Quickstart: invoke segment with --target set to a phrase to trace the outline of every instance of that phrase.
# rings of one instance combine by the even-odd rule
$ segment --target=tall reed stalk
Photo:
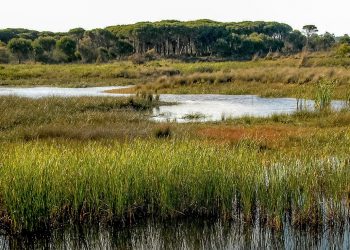
[[[291,156],[280,154],[265,156],[253,142],[243,141],[238,146],[222,145],[211,145],[205,142],[166,140],[136,141],[131,143],[99,142],[91,142],[84,144],[69,142],[54,142],[9,143],[0,147],[0,193],[1,223],[8,225],[13,232],[31,231],[51,228],[64,222],[79,223],[130,222],[142,217],[175,218],[181,216],[195,216],[220,217],[228,219],[242,216],[247,223],[252,223],[259,210],[259,218],[262,222],[277,228],[282,226],[283,219],[288,213],[294,225],[317,225],[329,220],[340,221],[347,217],[349,184],[350,174],[347,155],[339,152],[336,158],[326,155],[314,155],[306,150],[301,155]]]
[[[315,108],[320,111],[322,111],[329,110],[331,106],[332,97],[334,85],[334,81],[326,80],[327,79],[323,79],[319,81],[316,88],[315,103]]]

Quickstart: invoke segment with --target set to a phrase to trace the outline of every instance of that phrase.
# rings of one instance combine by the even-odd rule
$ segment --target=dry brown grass
[[[304,67],[277,65],[263,67],[259,65],[260,66],[235,68],[230,69],[223,66],[222,70],[205,72],[185,73],[180,75],[168,76],[160,76],[155,80],[149,81],[130,89],[116,90],[109,91],[112,93],[127,93],[146,92],[184,94],[211,93],[226,94],[255,94],[270,97],[293,97],[314,98],[315,92],[315,85],[324,78],[335,83],[334,94],[334,98],[341,99],[345,99],[349,93],[350,75],[350,71],[344,67]]]

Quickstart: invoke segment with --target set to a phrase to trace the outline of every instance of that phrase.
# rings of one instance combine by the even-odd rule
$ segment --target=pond
[[[109,86],[107,87],[97,87],[75,88],[51,87],[0,87],[0,96],[17,96],[31,98],[39,98],[56,96],[59,97],[71,97],[94,96],[117,96],[115,94],[111,94],[104,92],[113,89],[119,89],[128,88],[131,86]],[[122,95],[117,95],[118,97]]]
[[[201,94],[199,95],[161,95],[160,100],[168,102],[177,102],[178,105],[161,106],[153,110],[154,115],[153,119],[159,121],[172,121],[176,120],[177,122],[196,121],[216,121],[231,118],[235,118],[244,116],[265,117],[275,114],[289,114],[297,111],[298,107],[297,99],[293,98],[265,98],[253,95],[223,95]],[[311,110],[314,108],[314,101],[310,100],[303,100],[302,103],[306,109]],[[335,109],[340,109],[343,105],[343,101],[333,101],[331,106]]]
[[[235,118],[245,116],[265,117],[274,114],[289,114],[295,112],[298,108],[297,103],[297,99],[293,98],[264,98],[253,95],[220,95],[208,94],[186,95],[165,94],[160,96],[160,100],[166,102],[174,102],[178,105],[164,105],[157,108],[153,109],[152,120],[159,121],[175,121],[179,122],[200,121],[216,121],[228,118]],[[0,96],[8,96],[12,95],[17,96],[33,98],[37,98],[54,96],[65,97],[90,96],[113,96],[117,97],[129,95],[106,93],[105,91],[116,89],[128,88],[131,86],[111,86],[107,87],[70,88],[48,87],[29,87],[25,88],[17,87],[0,87]],[[304,100],[303,103],[305,109],[313,109],[315,103],[311,100]],[[331,106],[335,109],[339,109],[345,104],[341,101],[333,101]]]
[[[348,223],[343,227],[333,227],[333,229],[321,228],[317,230],[313,229],[298,230],[286,225],[283,230],[277,231],[271,229],[260,227],[258,223],[254,227],[245,226],[241,223],[237,223],[220,221],[210,221],[194,219],[190,221],[179,220],[166,222],[146,222],[122,228],[114,227],[109,227],[101,229],[86,226],[84,227],[79,226],[56,230],[45,235],[40,235],[16,237],[12,236],[0,235],[0,249],[119,249],[340,249],[349,249],[350,245],[350,233]]]

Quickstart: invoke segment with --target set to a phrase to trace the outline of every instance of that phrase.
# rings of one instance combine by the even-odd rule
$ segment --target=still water
[[[143,223],[122,229],[114,227],[100,229],[88,227],[82,227],[68,228],[54,231],[46,235],[39,235],[28,237],[12,237],[4,235],[0,237],[0,249],[117,249],[349,249],[350,245],[350,233],[348,224],[342,227],[338,227],[331,229],[322,228],[318,230],[298,230],[286,225],[283,230],[275,231],[271,229],[263,228],[258,225],[248,227],[240,223],[217,221],[202,221],[192,220],[191,222],[187,221],[157,222],[149,222]]]
[[[298,110],[298,101],[294,98],[265,98],[253,95],[225,95],[201,94],[199,95],[161,95],[160,100],[168,102],[175,102],[179,105],[173,105],[161,106],[153,110],[154,120],[161,121],[168,121],[187,122],[191,120],[200,121],[216,121],[228,118],[235,118],[244,116],[265,117],[275,114],[289,114]],[[314,109],[315,103],[311,100],[303,100],[302,102],[303,108],[310,110]],[[331,106],[335,109],[340,109],[343,105],[343,101],[333,101]],[[301,104],[299,100],[299,105]]]
[[[165,94],[160,96],[160,100],[166,102],[176,103],[176,105],[166,105],[153,109],[151,120],[160,121],[175,121],[179,122],[198,121],[216,121],[228,118],[233,118],[245,116],[265,117],[274,114],[289,114],[297,111],[297,99],[293,98],[264,98],[253,95],[215,95],[211,94],[189,95],[181,95]],[[12,95],[17,96],[33,98],[38,98],[54,96],[63,97],[96,96],[113,96],[117,97],[124,96],[129,96],[124,94],[115,94],[107,93],[104,91],[131,87],[129,86],[111,86],[107,87],[71,88],[47,87],[35,87],[31,88],[13,87],[0,87],[0,96],[8,96]],[[314,102],[311,100],[303,100],[304,109],[314,109]],[[343,106],[343,102],[339,101],[332,101],[333,108],[338,109]]]
[[[350,227],[348,223],[330,228],[326,226],[317,230],[298,230],[285,223],[282,231],[276,231],[256,225],[252,226],[245,226],[241,223],[233,223],[218,221],[199,221],[194,219],[190,221],[154,222],[146,222],[124,228],[116,227],[100,228],[84,227],[64,228],[42,235],[20,236],[10,236],[0,229],[0,250],[11,249],[350,249]],[[297,100],[292,98],[261,98],[257,96],[249,95],[236,96],[232,95],[161,95],[160,100],[167,102],[175,102],[177,105],[165,105],[153,110],[152,119],[158,121],[172,121],[185,122],[190,120],[185,118],[192,114],[198,121],[218,120],[230,117],[237,117],[245,115],[256,116],[266,116],[279,113],[291,113],[297,111]],[[0,96],[17,96],[33,98],[38,98],[54,96],[65,97],[90,96],[126,96],[104,93],[108,90],[127,87],[113,87],[73,88],[39,87],[29,88],[12,88],[4,87],[0,88]],[[333,108],[338,108],[342,107],[342,102],[335,100],[332,104]],[[308,99],[304,104],[309,109],[313,109],[314,103]]]
[[[56,96],[57,97],[71,97],[94,96],[115,96],[115,94],[104,93],[106,91],[114,89],[119,89],[128,88],[131,86],[110,86],[108,87],[97,87],[75,88],[51,87],[0,87],[0,96],[17,96],[31,98],[39,98]],[[116,96],[121,96],[120,94]]]

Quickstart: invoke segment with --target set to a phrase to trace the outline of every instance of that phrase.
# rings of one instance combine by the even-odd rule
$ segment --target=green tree
[[[346,34],[340,38],[339,41],[340,44],[350,44],[350,38],[348,34]]]
[[[213,49],[213,54],[216,55],[223,57],[226,57],[231,55],[232,54],[232,50],[229,42],[228,39],[219,38],[216,42]]]
[[[111,58],[121,58],[127,56],[131,56],[129,55],[133,54],[134,50],[133,46],[128,42],[122,40],[118,40],[116,43],[116,46],[113,47],[108,50],[110,59]]]
[[[103,47],[101,47],[97,49],[97,57],[96,62],[100,63],[107,62],[109,59],[109,54],[107,49]]]
[[[12,54],[13,54],[17,57],[18,61],[18,63],[20,63],[24,60],[29,58],[31,53],[33,49],[32,45],[30,40],[25,39],[21,38],[14,38],[10,40],[8,44],[8,47]]]
[[[49,52],[53,50],[55,48],[56,44],[56,40],[52,37],[40,37],[37,39],[36,40],[44,50],[44,51]]]
[[[287,35],[285,42],[285,48],[284,46],[285,51],[292,52],[296,52],[301,51],[306,44],[306,38],[300,31],[296,30],[293,31]]]
[[[317,33],[318,31],[317,27],[314,25],[306,25],[302,27],[304,28],[303,29],[305,33],[307,38],[306,45],[306,50],[310,49],[309,48],[309,40],[312,35]]]
[[[333,46],[335,43],[335,36],[327,32],[325,34],[321,35],[316,34],[312,34],[309,38],[309,49],[316,51],[323,51],[328,50],[333,47]]]
[[[45,62],[49,62],[53,60],[52,55],[53,57],[53,51],[56,45],[56,41],[54,38],[50,37],[40,37],[37,39],[32,43],[33,47],[34,55],[34,59],[37,61]]]
[[[57,43],[57,48],[65,55],[66,59],[66,61],[70,62],[74,60],[75,60],[76,45],[76,41],[69,37],[67,36],[63,36]]]
[[[325,34],[321,35],[320,38],[320,42],[319,47],[323,50],[327,50],[333,47],[333,46],[336,42],[334,34],[328,33],[330,32],[325,32]]]
[[[70,30],[69,29],[68,34],[73,37],[77,40],[81,39],[83,36],[85,32],[85,29],[81,28],[75,28]]]
[[[97,60],[97,52],[95,48],[94,48],[90,37],[84,37],[79,41],[78,51],[82,61],[85,63],[90,63]]]
[[[34,41],[33,43],[32,41],[33,53],[35,62],[39,61],[40,62],[47,62],[48,59],[46,58],[44,54],[44,50],[40,44],[36,41]]]
[[[38,37],[39,32],[37,31],[30,30],[21,28],[6,28],[8,29],[4,29],[0,30],[0,41],[5,42],[3,43],[8,43],[11,39],[16,38],[23,38],[33,40]]]

